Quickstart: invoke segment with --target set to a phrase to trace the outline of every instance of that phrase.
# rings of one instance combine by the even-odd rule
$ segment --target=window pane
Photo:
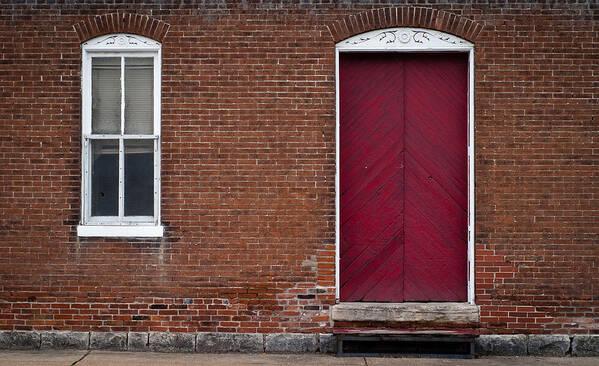
[[[92,153],[91,174],[91,212],[92,216],[118,216],[118,198],[119,176],[118,163],[119,165],[119,144],[118,140],[91,140]]]
[[[153,58],[125,58],[125,134],[153,134]]]
[[[94,57],[92,60],[92,133],[101,134],[120,134],[121,114],[121,83],[120,79],[121,73],[120,67],[121,59],[117,57],[106,58]]]
[[[125,140],[125,216],[153,216],[154,212],[154,156],[153,152],[154,144],[154,140]]]

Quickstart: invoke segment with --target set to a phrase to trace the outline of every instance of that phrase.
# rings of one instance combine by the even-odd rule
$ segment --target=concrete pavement
[[[595,357],[584,358],[568,357],[559,358],[541,357],[487,357],[469,360],[450,359],[385,358],[365,357],[353,357],[339,358],[333,355],[311,354],[218,354],[178,353],[128,352],[93,351],[65,351],[50,350],[46,351],[0,351],[0,366],[140,366],[168,366],[209,365],[213,366],[236,365],[299,365],[332,366],[341,365],[370,366],[395,365],[399,366],[464,365],[480,365],[490,366],[523,365],[539,366],[552,365],[567,366],[571,365],[592,366],[599,365],[599,358]]]

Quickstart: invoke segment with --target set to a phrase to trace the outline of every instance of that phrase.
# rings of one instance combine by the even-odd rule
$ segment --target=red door
[[[467,55],[455,53],[415,54],[393,53],[341,53],[339,62],[340,90],[340,224],[341,231],[340,262],[340,300],[391,302],[416,301],[467,301],[466,259],[467,251]]]

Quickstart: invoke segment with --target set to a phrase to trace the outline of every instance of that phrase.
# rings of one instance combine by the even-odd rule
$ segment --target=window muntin
[[[82,225],[135,226],[159,225],[160,207],[160,94],[160,43],[139,36],[113,35],[86,42],[83,46],[82,92],[83,98]]]

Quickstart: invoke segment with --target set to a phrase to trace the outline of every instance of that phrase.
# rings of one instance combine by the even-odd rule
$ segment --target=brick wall
[[[599,13],[596,2],[501,2],[407,1],[417,7],[394,6],[393,2],[251,2],[145,3],[141,4],[0,3],[0,330],[164,331],[297,332],[330,332],[329,308],[335,301],[335,41],[364,30],[396,25],[426,25],[474,40],[476,47],[476,301],[481,307],[481,329],[489,333],[599,333],[599,154],[598,31]],[[81,40],[115,31],[131,31],[162,40],[162,220],[167,234],[161,240],[135,240],[76,238],[76,227],[80,218],[81,99],[80,94]],[[364,11],[392,7],[407,15],[391,20],[392,11],[380,10],[361,18]],[[452,17],[433,18],[442,11]]]

